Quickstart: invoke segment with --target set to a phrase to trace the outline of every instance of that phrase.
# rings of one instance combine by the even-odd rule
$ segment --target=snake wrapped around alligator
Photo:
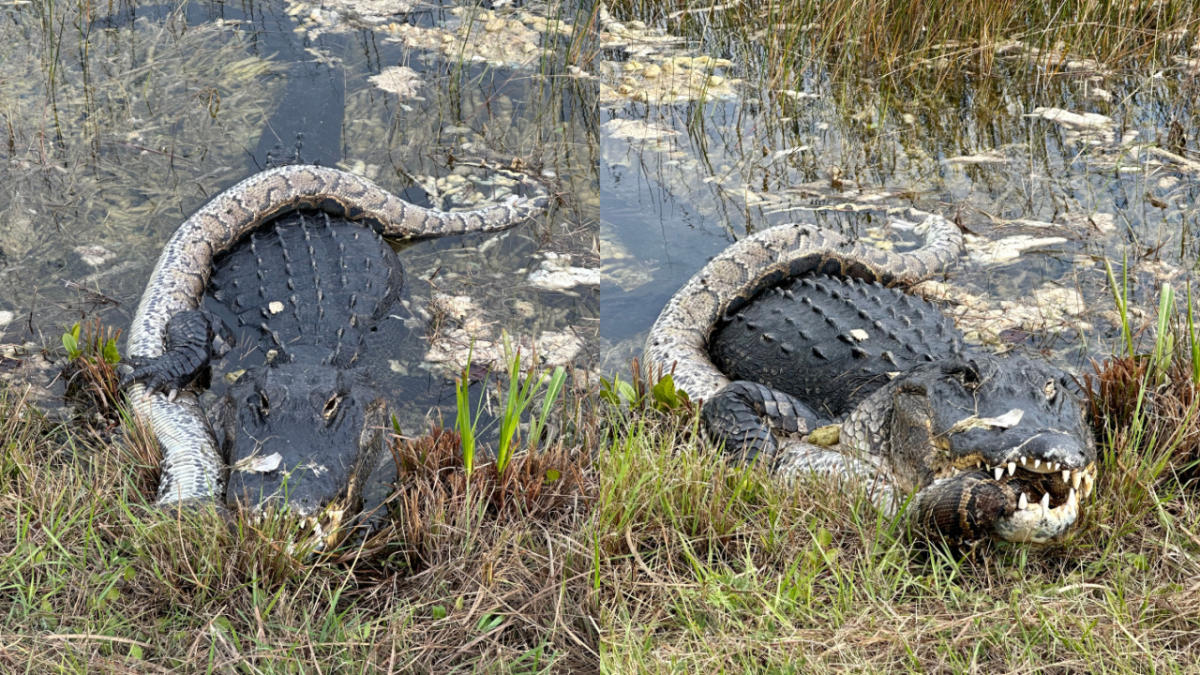
[[[991,536],[1011,541],[1044,542],[1064,534],[1078,519],[1081,502],[1090,494],[1095,474],[1095,444],[1071,377],[1047,363],[1014,355],[998,356],[964,343],[954,324],[933,305],[901,289],[950,269],[962,251],[962,236],[956,225],[941,217],[909,208],[901,214],[925,237],[919,248],[901,253],[880,249],[813,225],[789,224],[768,228],[732,244],[696,273],[670,300],[651,329],[645,348],[646,364],[672,374],[677,387],[703,403],[702,416],[709,435],[725,442],[726,453],[743,460],[758,459],[782,476],[813,474],[842,478],[864,488],[874,503],[890,515],[911,498],[908,510],[925,533],[961,543]],[[839,425],[835,447],[821,447],[797,438],[831,422]]]
[[[297,414],[315,402],[315,422],[362,427],[342,430],[350,445],[367,444],[366,437],[379,420],[378,406],[364,399],[349,417],[350,397],[315,399],[322,386],[350,392],[351,384],[344,372],[354,357],[342,358],[346,331],[363,330],[361,312],[384,311],[401,276],[385,256],[394,254],[383,244],[347,244],[357,233],[344,234],[348,221],[366,222],[384,236],[406,240],[504,230],[545,209],[548,198],[513,196],[503,202],[469,211],[443,212],[408,203],[361,176],[331,168],[307,165],[287,165],[257,173],[220,193],[183,222],[165,246],[150,277],[132,323],[127,346],[128,362],[135,368],[124,376],[134,413],[146,423],[163,448],[162,473],[157,498],[159,506],[224,497],[229,468],[228,446],[219,442],[194,392],[186,385],[221,352],[222,335],[199,307],[213,274],[214,260],[235,248],[251,232],[270,222],[275,229],[259,239],[268,261],[245,274],[257,293],[292,293],[293,281],[288,251],[301,247],[312,268],[295,274],[311,286],[324,277],[330,288],[313,290],[320,315],[339,325],[312,329],[302,326],[299,312],[285,324],[300,337],[271,334],[280,349],[306,339],[329,354],[313,363],[274,363],[243,379],[248,396],[237,400],[233,420],[265,417],[267,404],[278,404],[290,391],[287,413]],[[268,435],[279,438],[285,455],[296,444],[288,434],[304,434],[285,416],[257,420],[262,428],[249,443],[260,447]],[[372,260],[388,280],[369,288]],[[355,301],[374,304],[356,315]],[[267,323],[278,309],[260,308]],[[302,441],[311,445],[328,444],[313,436]],[[352,258],[360,269],[344,271]],[[367,461],[338,458],[340,464]],[[303,214],[316,212],[325,222]],[[355,483],[355,473],[342,479]],[[295,211],[294,217],[277,218]]]

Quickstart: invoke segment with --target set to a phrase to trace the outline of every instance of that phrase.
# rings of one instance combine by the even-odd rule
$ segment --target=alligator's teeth
[[[1040,467],[1041,462],[1040,458],[1035,458],[1033,461],[1033,465],[1035,470],[1039,469]]]
[[[1018,510],[1024,510],[1028,505],[1028,499],[1026,494],[1023,491],[1020,495],[1018,503]]]
[[[1048,492],[1045,492],[1040,502],[1042,508],[1048,510],[1049,508],[1050,496]]]
[[[1077,494],[1075,489],[1071,488],[1069,492],[1067,504],[1074,504],[1077,499]]]
[[[1051,471],[1058,471],[1060,467],[1060,463],[1058,462],[1053,462],[1048,464],[1049,468],[1050,466]]]
[[[1004,467],[995,467],[993,471],[995,480],[999,481],[1003,475],[1004,471]]]
[[[1016,468],[1016,462],[1010,461],[1007,465],[1008,476],[1014,475]]]
[[[1028,463],[1028,458],[1025,456],[1019,456],[1018,461],[1018,463],[1024,466]]]
[[[1071,473],[1070,469],[1063,469],[1061,474],[1063,483],[1069,482]]]
[[[1079,487],[1082,476],[1082,472],[1077,470],[1072,472],[1070,478],[1071,485],[1073,489],[1077,489]]]

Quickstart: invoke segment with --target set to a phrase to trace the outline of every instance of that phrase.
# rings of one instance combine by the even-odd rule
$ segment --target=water
[[[1114,350],[1118,324],[1103,262],[1112,261],[1119,276],[1127,258],[1130,295],[1136,305],[1153,308],[1164,280],[1180,290],[1188,285],[1198,252],[1195,239],[1200,171],[1195,77],[1185,65],[1138,73],[1040,68],[1015,55],[1001,55],[994,77],[920,78],[895,90],[882,91],[874,81],[832,82],[817,60],[798,82],[772,87],[750,61],[720,60],[719,56],[755,51],[738,36],[712,31],[675,39],[632,23],[602,24],[601,99],[601,234],[606,274],[600,295],[605,366],[618,369],[641,350],[648,328],[669,295],[710,258],[738,237],[771,224],[793,221],[815,222],[848,235],[905,245],[903,233],[879,229],[886,207],[915,206],[956,219],[968,235],[968,254],[943,285],[927,285],[922,292],[951,302],[947,309],[972,340],[1003,350],[1019,344],[1078,369]],[[669,65],[708,54],[703,70],[720,85],[704,87],[667,74]],[[838,210],[870,208],[850,215]]]
[[[417,203],[446,208],[472,206],[506,197],[515,184],[489,167],[519,161],[562,195],[548,216],[498,235],[455,237],[399,247],[409,282],[403,307],[381,327],[367,366],[385,389],[398,392],[395,405],[406,432],[420,433],[440,404],[453,400],[453,378],[471,343],[464,324],[499,344],[502,331],[527,352],[534,342],[560,344],[565,334],[576,339],[547,362],[588,366],[595,363],[596,294],[585,289],[546,290],[531,283],[528,274],[547,258],[594,268],[594,158],[588,129],[578,111],[595,108],[589,87],[562,86],[561,35],[526,31],[505,43],[525,48],[517,57],[489,60],[438,48],[455,32],[478,21],[477,32],[497,37],[520,22],[496,26],[489,12],[426,5],[408,15],[385,14],[351,23],[345,14],[293,2],[191,3],[178,6],[118,6],[107,16],[82,15],[77,8],[37,3],[7,6],[0,22],[0,115],[6,127],[0,217],[6,224],[0,239],[0,342],[55,346],[65,326],[93,315],[110,325],[126,328],[162,245],[182,220],[217,192],[269,164],[296,156],[307,162],[348,168]],[[430,308],[435,294],[469,303],[462,317]],[[427,49],[400,41],[406,30],[436,36]],[[441,336],[441,361],[430,362],[430,337]],[[488,356],[479,348],[476,366]]]

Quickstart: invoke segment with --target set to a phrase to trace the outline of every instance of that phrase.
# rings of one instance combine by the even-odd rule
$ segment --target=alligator
[[[1082,501],[1091,493],[1095,474],[1095,445],[1074,380],[1050,363],[1013,354],[996,355],[966,343],[957,328],[935,305],[902,289],[949,268],[961,253],[961,232],[946,219],[912,209],[904,214],[926,235],[923,245],[905,253],[886,252],[813,225],[789,224],[766,229],[728,247],[685,284],[662,311],[647,340],[647,364],[671,372],[678,387],[700,402],[705,428],[735,460],[760,462],[788,479],[809,474],[837,477],[861,488],[889,516],[907,503],[920,533],[952,542],[967,543],[990,537],[1019,542],[1044,542],[1062,536],[1078,519]],[[837,432],[837,443],[829,448],[796,438],[830,426]]]
[[[285,511],[301,517],[323,543],[363,509],[364,493],[384,450],[385,403],[358,364],[366,336],[391,309],[403,286],[403,272],[396,254],[381,237],[411,239],[502,230],[528,219],[545,208],[547,197],[511,197],[505,202],[470,211],[442,212],[409,204],[358,175],[323,167],[292,164],[260,172],[223,191],[186,220],[166,244],[141,300],[130,331],[127,362],[134,367],[124,375],[135,414],[146,421],[164,449],[157,504],[216,502],[223,506]],[[245,329],[257,331],[252,344],[240,347],[260,350],[264,361],[239,376],[208,417],[198,402],[194,386],[233,342],[232,332],[217,314],[199,307],[206,291]]]

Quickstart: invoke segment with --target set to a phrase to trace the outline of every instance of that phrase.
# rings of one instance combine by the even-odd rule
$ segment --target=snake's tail
[[[157,504],[161,507],[183,502],[217,499],[224,491],[225,474],[224,463],[213,441],[214,435],[194,394],[188,391],[180,391],[172,401],[164,394],[149,391],[142,383],[134,383],[129,390],[129,396],[159,442],[163,449]]]

